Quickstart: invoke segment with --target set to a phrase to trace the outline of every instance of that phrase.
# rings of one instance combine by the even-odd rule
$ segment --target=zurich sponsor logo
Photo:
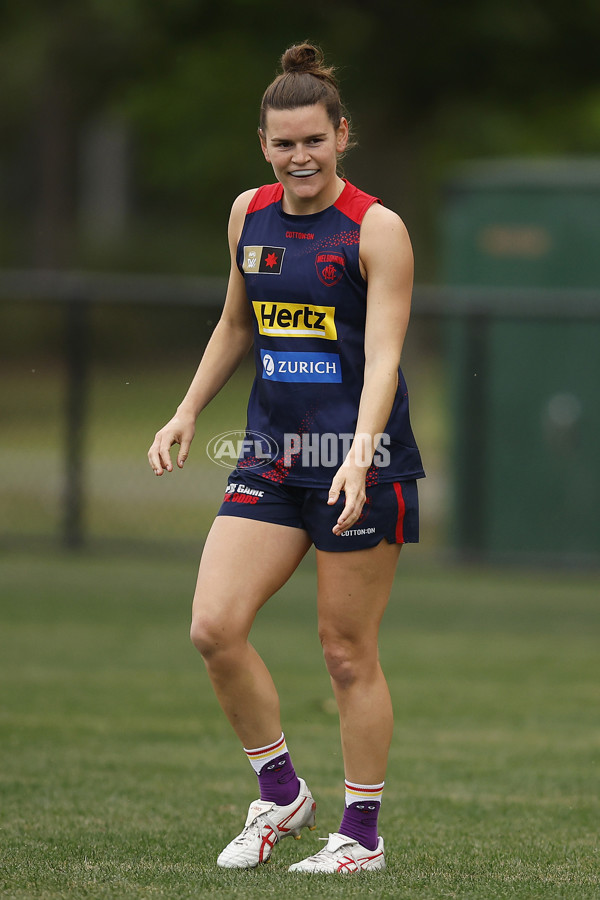
[[[334,353],[269,351],[261,350],[261,356],[263,367],[263,378],[267,380],[293,382],[305,382],[312,383],[321,382],[342,383],[340,359],[339,355]]]
[[[264,372],[267,377],[273,376],[275,369],[275,364],[272,355],[264,352],[262,359]]]

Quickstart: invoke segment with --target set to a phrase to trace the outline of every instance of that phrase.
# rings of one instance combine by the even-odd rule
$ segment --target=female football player
[[[286,583],[313,543],[316,548],[318,631],[339,712],[345,783],[345,804],[340,823],[320,852],[291,866],[291,871],[348,873],[385,868],[384,847],[377,827],[392,731],[392,705],[378,657],[378,629],[386,608],[402,543],[418,541],[417,481],[424,473],[409,421],[407,390],[399,362],[409,319],[413,272],[412,250],[406,228],[397,215],[338,175],[338,162],[350,144],[349,126],[334,75],[315,46],[303,44],[290,47],[282,57],[282,72],[266,90],[261,104],[259,136],[264,159],[271,165],[276,182],[242,193],[233,204],[229,225],[231,268],[224,308],[189,389],[172,419],[158,432],[148,454],[155,475],[174,471],[169,448],[178,443],[177,466],[184,467],[199,415],[253,347],[256,371],[248,405],[247,438],[203,550],[193,606],[191,638],[202,656],[217,697],[258,777],[260,799],[252,803],[243,829],[218,856],[218,866],[245,869],[267,861],[276,842],[314,824],[316,804],[304,780],[297,777],[281,726],[278,694],[267,667],[248,639],[257,611]]]

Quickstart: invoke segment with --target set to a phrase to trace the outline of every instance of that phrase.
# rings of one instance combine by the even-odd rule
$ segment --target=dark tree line
[[[262,90],[275,73],[279,56],[288,44],[308,38],[320,44],[338,68],[344,94],[358,132],[359,148],[347,161],[346,173],[406,216],[419,240],[427,244],[439,183],[454,162],[466,158],[514,155],[594,154],[600,146],[600,5],[594,0],[422,0],[418,3],[387,0],[330,0],[311,8],[310,29],[289,7],[252,0],[168,0],[22,0],[5,3],[0,6],[0,227],[3,238],[0,265],[71,265],[92,264],[221,272],[225,255],[222,237],[230,202],[238,191],[270,178],[256,143],[257,112]],[[86,176],[84,146],[115,127],[123,133],[128,199],[126,231],[100,242],[82,237],[82,193]],[[102,166],[102,143],[96,142],[96,158]]]

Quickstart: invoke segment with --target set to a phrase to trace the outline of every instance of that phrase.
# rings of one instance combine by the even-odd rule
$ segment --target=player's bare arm
[[[221,389],[237,368],[252,344],[252,323],[243,280],[236,263],[236,251],[247,207],[255,191],[251,189],[239,196],[233,204],[228,230],[231,263],[227,293],[221,316],[208,343],[197,371],[184,398],[178,407],[175,416],[157,433],[148,453],[149,463],[156,475],[162,475],[164,471],[172,472],[173,466],[170,450],[173,445],[178,444],[177,465],[182,468],[189,454],[189,449],[195,433],[196,420],[199,414]]]
[[[398,369],[409,320],[414,269],[412,248],[406,228],[400,218],[392,211],[379,205],[373,205],[366,214],[361,229],[360,257],[363,274],[367,281],[367,312],[365,336],[365,372],[355,437],[347,457],[333,479],[328,503],[335,503],[343,489],[345,496],[345,506],[333,530],[338,535],[352,526],[360,515],[365,499],[365,479],[381,434],[385,431],[397,388]]]

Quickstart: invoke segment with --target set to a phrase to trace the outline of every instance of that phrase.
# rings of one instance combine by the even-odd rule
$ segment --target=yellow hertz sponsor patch
[[[335,307],[329,306],[318,306],[303,304],[264,302],[252,301],[260,333],[267,336],[300,337],[316,337],[328,340],[337,340],[337,334],[335,323]]]

